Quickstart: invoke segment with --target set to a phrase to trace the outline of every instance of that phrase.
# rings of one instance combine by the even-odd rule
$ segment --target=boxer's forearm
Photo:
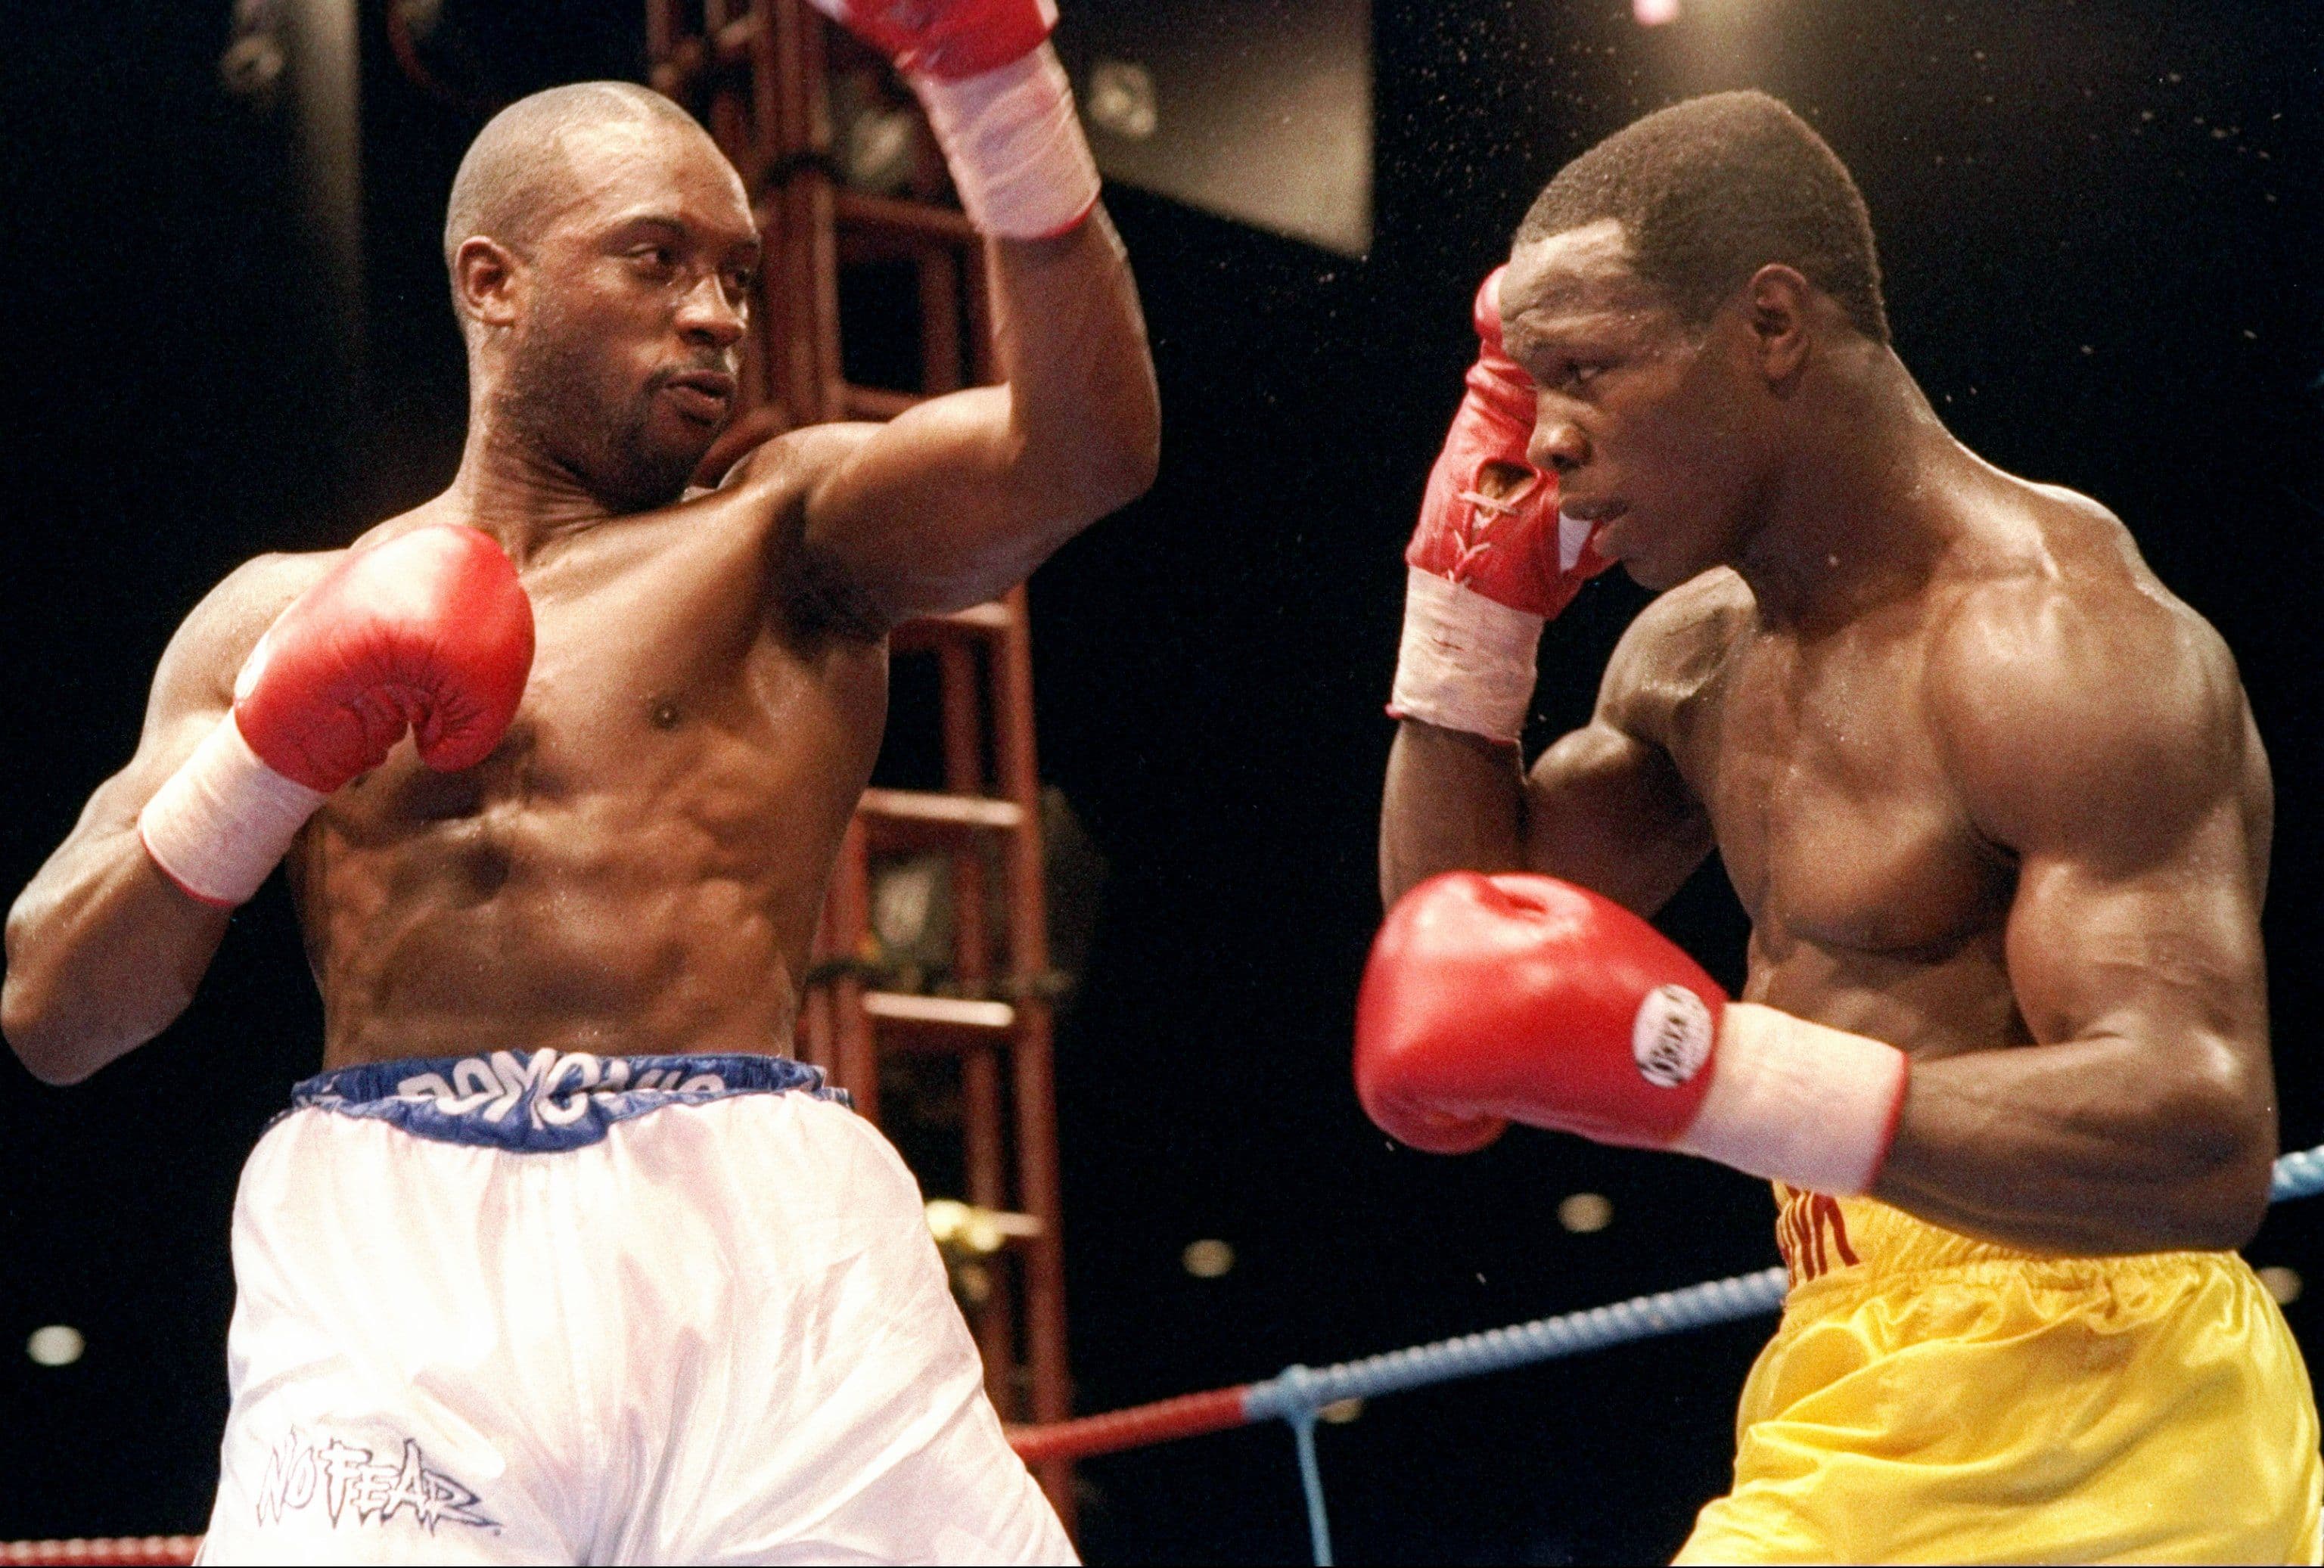
[[[0,1026],[22,1063],[36,1076],[53,1084],[78,1082],[162,1031],[187,1008],[227,927],[227,911],[200,904],[173,887],[146,853],[134,825],[67,844],[18,898],[6,924],[7,973],[0,1000]]]
[[[988,239],[1001,373],[1010,392],[1012,429],[1019,440],[1010,475],[1028,507],[1079,527],[1126,504],[1151,485],[1158,460],[1160,404],[1141,310],[1122,243],[1102,207],[1068,235],[1040,240]]]
[[[2108,1037],[1975,1053],[1915,1065],[1896,1138],[1873,1194],[1924,1219],[1970,1235],[2036,1250],[2079,1253],[2233,1248],[2249,1240],[2264,1210],[2277,1133],[2271,1090],[2251,1079],[2253,1056],[2225,1042],[2180,1038],[2166,1051],[2153,1041]]]
[[[1379,855],[1383,905],[1393,905],[1409,888],[1440,872],[1459,870],[1505,872],[1522,867],[1523,781],[1515,748],[1412,720],[1402,722],[1391,752],[1383,798]]]

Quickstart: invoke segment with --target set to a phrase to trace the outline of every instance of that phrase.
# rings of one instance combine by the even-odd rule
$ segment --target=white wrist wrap
[[[1100,176],[1074,113],[1071,85],[1052,45],[1045,43],[1014,62],[959,81],[918,77],[911,80],[945,156],[967,216],[981,232],[1005,238],[1033,239],[1062,235],[1082,222],[1100,197]]]
[[[1546,618],[1508,607],[1419,567],[1410,567],[1401,646],[1388,713],[1515,744],[1520,738],[1536,685],[1537,645]]]
[[[139,817],[140,836],[154,862],[183,890],[204,902],[228,908],[247,900],[263,882],[305,823],[327,796],[275,772],[254,753],[230,711],[148,803]]]
[[[1711,1084],[1695,1121],[1674,1147],[1765,1178],[1827,1195],[1848,1196],[1864,1193],[1877,1177],[1895,1133],[1908,1077],[1908,1057],[1883,1042],[1804,1020],[1767,1006],[1736,1001],[1728,1005],[1722,1020]]]

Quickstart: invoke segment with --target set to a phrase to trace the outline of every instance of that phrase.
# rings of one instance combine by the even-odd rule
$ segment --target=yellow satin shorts
[[[1967,1239],[1870,1200],[1832,1198],[1779,1188],[1779,1236],[1793,1280],[1780,1330],[1756,1362],[1742,1396],[1733,1491],[1704,1507],[1677,1563],[2317,1563],[2320,1562],[2319,1419],[2301,1356],[2277,1307],[2251,1269],[2234,1253],[2176,1252],[2107,1258],[2046,1258]]]

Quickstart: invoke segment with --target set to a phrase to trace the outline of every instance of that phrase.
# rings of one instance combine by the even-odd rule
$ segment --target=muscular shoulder
[[[804,426],[776,437],[744,453],[721,479],[721,490],[752,489],[772,499],[784,495],[804,495],[843,466],[881,427],[869,422],[835,422]]]
[[[191,698],[215,695],[222,704],[245,659],[267,628],[292,601],[320,578],[344,556],[344,550],[264,554],[243,564],[215,586],[187,616],[164,653],[155,683],[156,696],[177,692]]]
[[[2252,773],[2247,712],[2233,657],[2215,630],[2153,578],[2118,521],[2085,497],[2046,488],[2035,493],[2024,548],[1953,589],[1935,610],[1925,673],[1925,696],[1949,762],[1981,832],[2010,849],[2074,846],[2129,863],[2143,861],[2238,794]]]
[[[1688,705],[1709,685],[1755,618],[1756,605],[1750,591],[1738,573],[1724,567],[1706,572],[1660,595],[1631,623],[1610,657],[1600,692],[1599,716],[1602,721],[1671,751],[1675,747],[1674,730]]]

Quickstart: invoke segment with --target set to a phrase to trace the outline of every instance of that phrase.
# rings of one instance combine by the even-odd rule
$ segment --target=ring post
[[[1320,1405],[1314,1385],[1320,1380],[1306,1366],[1294,1363],[1271,1381],[1277,1407],[1273,1412],[1288,1424],[1293,1433],[1310,1531],[1314,1562],[1321,1568],[1331,1568],[1333,1560],[1314,1433]]]

